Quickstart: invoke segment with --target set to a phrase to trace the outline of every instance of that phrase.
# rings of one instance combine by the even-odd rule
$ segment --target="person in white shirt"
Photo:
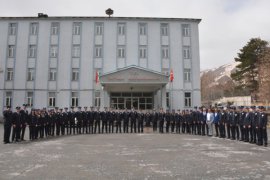
[[[206,122],[208,129],[208,133],[209,131],[208,136],[212,136],[213,134],[213,128],[214,114],[212,109],[208,109],[207,113]]]

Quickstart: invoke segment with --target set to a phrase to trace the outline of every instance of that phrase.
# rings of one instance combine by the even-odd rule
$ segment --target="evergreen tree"
[[[258,64],[259,58],[263,56],[265,49],[267,48],[268,42],[260,39],[261,38],[252,38],[240,51],[235,59],[236,62],[240,62],[240,64],[236,66],[236,70],[235,72],[231,74],[232,79],[236,81],[237,82],[237,86],[236,88],[249,93],[250,94],[255,93],[258,88]]]

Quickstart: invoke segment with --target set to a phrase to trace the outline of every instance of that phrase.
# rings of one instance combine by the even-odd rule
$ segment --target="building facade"
[[[189,108],[201,105],[200,84],[200,66],[198,25],[201,19],[169,18],[118,17],[46,17],[0,17],[0,109],[8,105],[15,107],[26,103],[35,108],[49,107],[91,106],[123,108],[148,109],[163,107],[165,109],[180,109]],[[173,74],[173,82],[168,78]]]

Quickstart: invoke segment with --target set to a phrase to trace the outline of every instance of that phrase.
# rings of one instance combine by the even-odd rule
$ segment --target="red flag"
[[[99,81],[99,73],[100,72],[96,71],[96,76],[95,81],[96,79],[96,85]]]
[[[173,70],[171,69],[170,73],[170,77],[169,78],[170,82],[173,82],[174,78]]]

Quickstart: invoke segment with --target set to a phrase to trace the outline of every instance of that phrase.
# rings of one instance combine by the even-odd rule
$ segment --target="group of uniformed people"
[[[29,140],[34,140],[51,136],[55,136],[75,134],[115,133],[139,133],[148,132],[151,126],[154,132],[165,133],[182,133],[198,135],[205,135],[212,136],[213,134],[217,137],[243,141],[257,144],[267,146],[267,115],[263,106],[257,107],[245,107],[213,108],[195,107],[194,110],[173,110],[164,112],[162,108],[158,111],[152,110],[147,110],[144,112],[141,110],[116,110],[105,107],[103,112],[98,108],[90,107],[90,111],[86,106],[83,111],[79,106],[76,111],[71,107],[69,112],[67,108],[61,109],[57,108],[49,110],[45,108],[41,109],[32,109],[29,114],[26,103],[22,107],[16,107],[16,112],[12,112],[10,107],[6,107],[3,113],[4,117],[4,143],[24,141],[25,131],[27,126],[29,129]]]

